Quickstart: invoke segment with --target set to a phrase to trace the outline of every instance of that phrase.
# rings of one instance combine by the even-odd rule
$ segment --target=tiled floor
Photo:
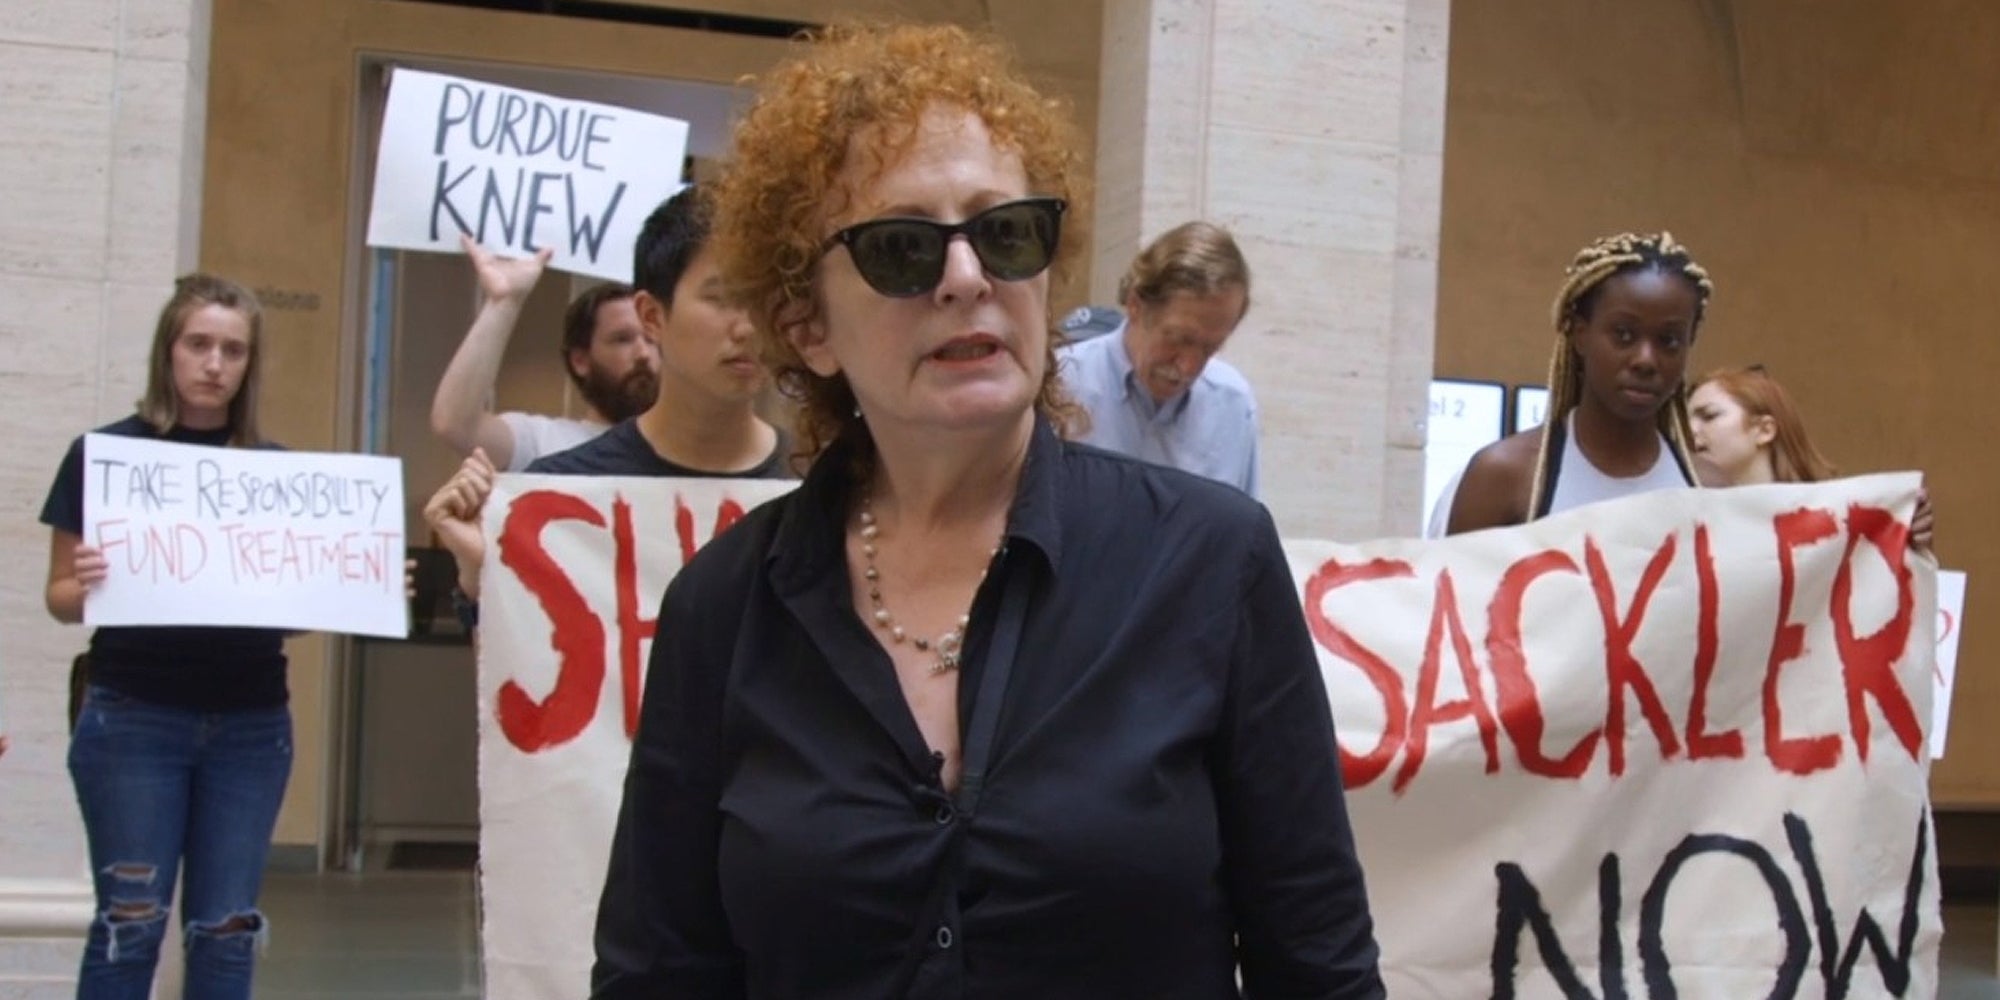
[[[2000,980],[1995,973],[1996,934],[2000,934],[2000,919],[1996,919],[1996,907],[1991,905],[1950,905],[1944,909],[1945,936],[1943,944],[1941,988],[1937,1000],[2000,1000]]]
[[[478,940],[470,873],[380,872],[361,875],[268,875],[264,903],[272,925],[272,944],[258,972],[257,996],[263,1000],[454,1000],[479,997]],[[1995,947],[2000,925],[1993,905],[1953,905],[1945,907],[1944,976],[1938,1000],[2000,1000],[2000,978],[1995,977]]]
[[[262,1000],[451,1000],[481,997],[477,929],[473,898],[473,876],[468,872],[372,872],[364,874],[301,875],[272,873],[266,876],[263,904],[272,928],[269,948],[257,971],[256,996]]]

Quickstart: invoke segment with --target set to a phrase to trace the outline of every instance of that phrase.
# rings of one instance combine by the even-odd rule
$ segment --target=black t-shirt
[[[790,448],[790,440],[781,431],[772,453],[754,467],[742,471],[720,472],[694,469],[666,460],[657,453],[639,430],[636,417],[621,422],[591,440],[568,449],[538,458],[526,466],[525,472],[570,475],[654,477],[780,479],[795,478],[787,468],[785,458]]]
[[[232,627],[105,626],[93,631],[89,647],[92,682],[142,701],[199,711],[223,711],[281,706],[289,701],[281,630]],[[73,440],[47,496],[39,519],[50,527],[82,537],[84,524],[84,437]],[[228,430],[201,431],[175,426],[163,435],[135,414],[98,429],[94,433],[163,440],[190,445],[227,446]]]

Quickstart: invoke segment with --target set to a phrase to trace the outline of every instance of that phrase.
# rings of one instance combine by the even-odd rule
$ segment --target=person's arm
[[[105,578],[108,564],[102,554],[94,548],[83,544],[80,536],[59,528],[51,529],[51,540],[47,582],[45,590],[45,606],[52,617],[59,622],[75,624],[82,621],[86,593]]]
[[[1364,881],[1347,814],[1331,710],[1315,651],[1275,528],[1265,512],[1244,567],[1236,634],[1230,649],[1228,688],[1217,743],[1210,758],[1217,796],[1227,892],[1234,918],[1238,956],[1245,996],[1370,1000],[1385,996]]]
[[[1446,535],[1522,524],[1530,519],[1529,496],[1539,442],[1539,432],[1524,432],[1483,447],[1468,463],[1453,494],[1446,529]]]
[[[477,272],[483,301],[468,332],[449,363],[434,397],[430,419],[432,431],[461,454],[469,454],[475,447],[484,448],[491,460],[504,468],[510,464],[514,449],[513,433],[505,421],[487,408],[487,399],[495,383],[507,346],[528,296],[539,279],[552,250],[546,247],[531,259],[503,259],[478,246],[469,236],[461,235],[461,243]]]
[[[482,448],[476,447],[450,479],[433,494],[424,507],[423,516],[443,547],[452,554],[458,569],[458,588],[467,599],[476,601],[480,591],[479,581],[486,549],[481,520],[484,505],[494,486],[495,469]]]
[[[637,1000],[662,996],[698,1000],[742,1000],[748,995],[743,956],[733,941],[722,905],[719,870],[721,769],[720,752],[727,642],[703,642],[711,633],[690,595],[701,589],[684,575],[670,585],[661,607],[597,919],[591,1000]]]

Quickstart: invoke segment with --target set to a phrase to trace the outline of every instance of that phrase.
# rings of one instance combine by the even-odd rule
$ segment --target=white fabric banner
[[[1934,566],[1905,552],[1918,478],[1898,473],[1822,484],[1660,494],[1586,508],[1527,526],[1430,542],[1286,543],[1330,692],[1390,995],[1400,998],[1535,997],[1925,997],[1935,993],[1940,917],[1925,785],[1936,596]],[[620,480],[503,476],[487,511],[488,537],[502,540],[484,575],[480,664],[483,894],[487,997],[580,996],[587,982],[593,923],[652,624],[667,579],[721,523],[788,484],[700,480]]]
[[[489,543],[482,576],[478,660],[481,885],[486,998],[581,997],[587,993],[594,918],[605,872],[655,619],[665,587],[693,552],[749,509],[796,486],[783,480],[618,478],[501,474],[484,509],[484,530]]]
[[[405,539],[401,460],[385,456],[197,446],[116,435],[88,434],[84,454],[84,541],[104,552],[109,576],[87,594],[83,618],[88,625],[198,625],[317,630],[402,638],[409,630],[404,578]]]
[[[458,252],[461,231],[502,257],[530,257],[544,247],[553,248],[551,267],[621,282],[632,281],[634,243],[645,219],[659,203],[680,189],[688,126],[682,121],[629,109],[408,69],[394,71],[378,147],[367,242],[368,246]]]

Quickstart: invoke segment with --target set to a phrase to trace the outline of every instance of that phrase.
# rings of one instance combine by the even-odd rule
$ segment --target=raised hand
[[[552,248],[545,247],[529,258],[508,258],[497,255],[479,245],[469,234],[461,233],[460,240],[462,247],[474,266],[482,294],[487,301],[524,300],[538,282],[552,253]]]

